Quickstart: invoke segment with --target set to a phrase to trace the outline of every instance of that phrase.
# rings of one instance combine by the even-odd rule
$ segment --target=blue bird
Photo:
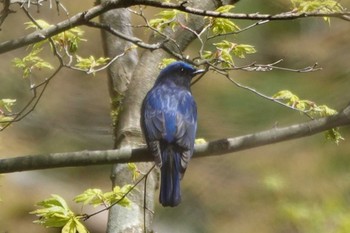
[[[143,102],[141,110],[141,126],[149,149],[155,159],[155,163],[161,170],[161,180],[159,200],[163,206],[177,206],[181,201],[180,181],[184,174],[189,161],[193,154],[195,137],[197,128],[197,109],[196,104],[190,89],[191,80],[196,74],[203,73],[203,70],[198,70],[184,62],[179,61],[170,64],[160,72],[153,87],[147,94]]]

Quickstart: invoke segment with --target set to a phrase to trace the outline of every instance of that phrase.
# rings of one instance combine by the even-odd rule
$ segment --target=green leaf
[[[74,217],[74,213],[70,210],[67,204],[63,198],[57,195],[53,194],[52,193],[52,197],[44,200],[38,203],[37,202],[37,206],[42,207],[41,208],[34,211],[30,212],[30,214],[34,214],[38,216],[40,220],[35,220],[34,223],[40,224],[45,226],[48,227],[61,227],[65,226],[72,217]]]
[[[299,102],[299,97],[295,95],[291,92],[288,90],[282,90],[272,96],[272,98],[276,99],[277,100],[282,100],[286,102],[290,106],[296,106],[300,101]]]
[[[75,232],[82,233],[87,233],[89,232],[84,225],[80,222],[79,217],[74,217],[70,219],[63,228],[62,227],[61,233],[77,233]]]
[[[5,108],[8,112],[11,112],[12,110],[12,106],[14,106],[16,102],[16,99],[0,99],[0,111],[1,113],[1,108]]]
[[[55,42],[55,44],[59,45],[61,48],[67,50],[69,54],[77,52],[79,45],[81,41],[87,41],[82,37],[84,33],[84,31],[83,30],[77,27],[75,27],[61,33],[53,37],[53,39]]]
[[[288,90],[282,90],[271,97],[275,99],[279,100],[294,108],[307,114],[312,117],[318,118],[331,116],[337,114],[336,110],[332,109],[325,105],[318,105],[312,101],[308,100],[303,100]],[[337,144],[342,140],[344,140],[344,139],[339,132],[338,128],[334,128],[325,132],[325,136],[327,140],[331,140]]]
[[[76,56],[77,64],[76,62],[75,67],[85,70],[88,72],[92,72],[93,75],[95,75],[95,68],[99,66],[105,65],[109,60],[109,58],[103,57],[101,57],[97,59],[93,56],[91,54],[91,56],[87,58],[83,58],[77,55]]]
[[[102,190],[98,189],[88,189],[81,194],[76,196],[73,200],[78,203],[82,203],[85,205],[92,205],[95,207],[100,205],[109,206],[116,203],[120,205],[125,207],[130,206],[131,202],[125,195],[129,193],[133,187],[132,185],[126,185],[121,188],[121,187],[117,186],[111,191],[103,193]]]
[[[70,29],[56,35],[52,37],[52,39],[57,46],[62,50],[69,54],[74,53],[78,50],[79,44],[82,41],[86,41],[83,37],[84,31],[77,27],[75,27]],[[37,19],[39,20],[36,20],[36,24],[32,22],[26,22],[25,24],[27,25],[26,29],[33,29],[37,30],[39,29],[38,24],[42,29],[48,28],[52,25],[41,19]],[[42,47],[42,45],[48,41],[47,39],[33,45],[33,49],[37,49]]]
[[[218,17],[206,17],[204,18],[209,19],[209,23],[211,31],[215,37],[215,35],[218,35],[225,34],[233,32],[240,30],[239,26],[236,25],[232,20]],[[216,12],[225,13],[229,12],[230,10],[234,8],[234,5],[225,5],[220,7],[215,10]]]
[[[216,46],[217,52],[213,53],[209,51],[204,51],[204,58],[206,59],[213,60],[217,60],[221,61],[221,66],[225,68],[229,68],[234,66],[234,62],[233,57],[234,56],[241,58],[245,58],[245,55],[248,54],[255,53],[256,51],[253,46],[245,44],[238,44],[225,40],[220,41],[222,42],[214,43],[214,46]]]
[[[104,194],[104,198],[111,204],[117,203],[119,205],[125,207],[127,207],[131,205],[131,201],[125,196],[135,187],[131,185],[124,185],[121,189],[119,186],[115,186],[111,192],[108,192]]]
[[[345,8],[340,4],[338,0],[291,0],[293,10],[299,12],[304,13],[311,12],[330,13],[341,12],[345,11]],[[327,17],[322,18],[327,22],[330,23],[330,19],[331,18]]]
[[[31,52],[28,55],[21,59],[19,58],[14,58],[12,62],[13,62],[14,66],[20,69],[22,69],[23,73],[23,78],[25,78],[29,77],[34,69],[36,69],[41,70],[45,68],[48,69],[53,69],[53,66],[49,63],[44,60],[40,57],[39,58],[39,53],[43,50],[40,48],[33,48]]]
[[[36,30],[41,28],[44,29],[50,27],[51,25],[44,20],[40,19],[39,19],[35,21],[37,23],[31,22],[33,21],[23,23],[28,26],[24,29],[36,29]],[[39,28],[38,26],[39,24]]]
[[[128,163],[128,168],[131,172],[132,173],[132,177],[133,181],[136,181],[137,177],[138,178],[140,174],[140,172],[137,167],[135,163]]]
[[[234,23],[229,19],[219,18],[214,18],[211,20],[211,24],[210,28],[214,36],[217,35],[225,34],[234,32],[240,30],[240,28]]]
[[[79,233],[89,233],[89,231],[87,229],[81,222],[77,217],[75,220],[76,227],[76,231]]]
[[[326,131],[325,133],[325,137],[326,139],[334,142],[338,145],[340,142],[341,141],[345,140],[342,136],[339,131],[339,128],[333,128],[331,129]]]
[[[254,46],[246,44],[238,44],[234,46],[232,53],[236,55],[237,57],[241,58],[245,58],[246,53],[247,54],[251,54],[256,53],[256,51],[254,47]]]
[[[214,11],[222,13],[227,13],[236,6],[232,5],[224,5],[222,6],[221,6]]]
[[[98,189],[87,189],[87,190],[82,193],[83,194],[77,195],[74,199],[74,201],[77,203],[81,203],[81,202],[85,205],[89,204],[94,206],[95,207],[100,205],[105,204],[105,202],[102,190]]]
[[[158,18],[152,19],[149,21],[149,25],[154,28],[160,31],[162,31],[166,28],[169,27],[174,31],[177,25],[178,27],[179,23],[179,15],[183,15],[187,21],[188,14],[184,12],[175,9],[173,10],[164,10],[157,14]]]
[[[46,227],[62,227],[61,232],[64,233],[88,233],[88,231],[84,225],[80,221],[83,216],[78,216],[73,213],[68,206],[66,202],[63,198],[58,195],[52,194],[50,198],[44,200],[36,204],[42,208],[40,208],[29,213],[37,215],[39,219],[33,222],[42,225]]]

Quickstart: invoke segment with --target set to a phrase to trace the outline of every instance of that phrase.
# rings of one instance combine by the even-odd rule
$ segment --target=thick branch
[[[150,6],[167,9],[176,9],[185,12],[197,15],[232,19],[255,20],[290,20],[299,18],[312,17],[334,17],[339,18],[350,21],[350,12],[346,11],[347,12],[342,12],[324,13],[316,11],[314,12],[295,12],[291,11],[273,15],[269,14],[251,13],[250,14],[244,13],[222,13],[214,11],[210,11],[205,9],[200,9],[187,6],[186,7],[187,1],[182,1],[184,2],[178,4],[149,0],[137,0],[134,2],[143,5]]]
[[[196,145],[195,148],[194,158],[226,154],[288,140],[300,138],[316,134],[332,128],[350,125],[350,106],[338,114],[330,117],[322,118],[299,124],[297,124],[282,128],[276,128],[256,133],[238,137],[218,140]],[[42,169],[65,167],[82,166],[108,164],[119,163],[136,162],[153,161],[152,157],[146,148],[138,148],[134,149],[128,148],[123,148],[118,150],[94,151],[88,151],[65,153],[56,153],[44,155],[33,155],[3,159],[0,160],[0,173],[6,173]]]
[[[156,7],[166,9],[176,9],[196,15],[234,19],[247,20],[289,20],[308,17],[332,17],[339,18],[350,21],[350,12],[323,13],[319,12],[300,13],[298,12],[286,12],[274,15],[268,14],[253,13],[249,14],[243,13],[222,13],[214,11],[200,9],[187,6],[182,3],[178,4],[147,0],[121,1],[113,0],[115,1],[109,1],[105,4],[98,5],[86,11],[77,14],[66,20],[47,28],[40,30],[38,30],[25,36],[12,40],[10,40],[0,43],[0,54],[41,41],[74,27],[84,25],[88,25],[91,20],[105,12],[113,9],[129,7],[135,5],[143,5]],[[136,38],[132,38],[129,41],[138,45],[144,45],[144,47],[149,47],[160,46],[158,45],[149,45]],[[115,33],[122,38],[127,39],[129,38],[121,33],[115,32]]]

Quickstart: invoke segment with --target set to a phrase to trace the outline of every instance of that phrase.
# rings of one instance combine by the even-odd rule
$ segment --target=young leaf
[[[119,186],[115,186],[111,192],[108,192],[104,194],[104,198],[111,204],[117,203],[117,204],[121,206],[126,207],[130,206],[131,202],[126,196],[134,187],[131,185],[124,185],[121,189]]]
[[[76,67],[87,71],[88,72],[92,72],[93,75],[95,75],[95,68],[99,66],[105,65],[109,60],[109,58],[103,57],[101,57],[96,60],[94,56],[91,55],[89,58],[83,58],[77,55],[76,56],[77,62],[75,65]]]
[[[38,216],[40,218],[37,220],[33,222],[36,223],[46,226],[44,227],[62,227],[67,224],[70,219],[74,216],[74,214],[69,208],[67,204],[63,198],[57,195],[51,194],[52,197],[44,200],[36,204],[41,208],[34,211],[30,212],[30,214],[34,214]]]
[[[209,51],[204,51],[204,56],[206,59],[210,59],[217,60],[221,61],[221,66],[225,68],[228,68],[233,67],[234,63],[233,57],[231,56],[235,56],[240,58],[244,58],[246,54],[249,54],[257,52],[256,51],[253,46],[245,44],[238,44],[225,40],[220,41],[222,42],[215,43],[213,44],[215,45],[217,50],[215,54]]]
[[[326,13],[343,12],[345,9],[339,2],[338,0],[291,0],[293,10],[295,11],[302,12],[315,12]],[[331,18],[327,17],[322,18],[327,22],[330,23],[330,19]]]
[[[34,69],[36,69],[40,70],[45,68],[48,69],[53,69],[53,66],[49,63],[44,60],[40,57],[39,58],[39,53],[43,50],[40,48],[33,48],[31,52],[28,55],[21,59],[19,58],[14,58],[12,62],[14,63],[14,66],[23,70],[23,77],[25,78],[29,77]]]
[[[313,101],[307,100],[303,100],[288,90],[282,90],[272,96],[274,99],[279,100],[283,102],[297,110],[301,111],[309,116],[318,118],[321,117],[325,117],[337,114],[336,110],[332,109],[325,105],[321,105],[319,106],[315,103]],[[344,139],[339,132],[338,128],[334,128],[325,132],[325,135],[326,139],[333,141],[338,145],[341,140],[345,140]]]
[[[102,190],[98,189],[87,189],[87,190],[82,193],[83,194],[77,195],[74,199],[74,201],[77,203],[81,203],[81,202],[85,205],[89,204],[94,206],[95,207],[99,205],[105,204],[105,202]]]
[[[88,231],[85,227],[80,220],[82,217],[76,215],[71,211],[66,202],[63,198],[58,195],[52,194],[50,198],[44,200],[36,204],[42,208],[40,208],[29,213],[37,215],[39,219],[33,222],[42,225],[46,227],[62,227],[61,233],[88,233]]]
[[[78,46],[81,41],[86,41],[83,37],[84,31],[77,27],[75,27],[70,29],[56,35],[52,37],[52,39],[57,46],[59,48],[63,50],[67,53],[69,54],[76,53]],[[36,30],[41,28],[44,29],[50,27],[51,25],[44,20],[39,19],[35,21],[37,22],[36,23],[32,22],[26,22],[25,24],[27,25],[26,29],[34,29]],[[43,47],[41,46],[49,40],[44,40],[42,41],[37,43],[33,45],[33,49],[37,49]]]
[[[204,17],[209,19],[209,22],[210,28],[214,36],[217,35],[225,34],[233,32],[240,30],[240,28],[234,23],[229,19],[222,18],[216,17]],[[234,8],[234,5],[225,5],[220,7],[215,10],[216,12],[225,13],[229,12],[230,10]]]
[[[131,172],[132,174],[132,178],[134,182],[139,176],[140,174],[140,172],[137,167],[135,163],[128,163],[128,168]]]
[[[67,222],[63,228],[62,227],[61,233],[87,233],[89,232],[84,225],[80,222],[79,217],[73,217]]]
[[[1,108],[5,108],[8,112],[11,112],[12,110],[12,106],[15,105],[16,101],[16,99],[0,99],[0,111],[1,113]]]
[[[325,135],[326,139],[334,142],[338,145],[340,142],[341,141],[345,140],[341,135],[339,131],[339,128],[333,128],[325,132]]]
[[[126,207],[130,205],[131,201],[126,197],[124,196],[130,192],[133,187],[132,185],[126,185],[121,188],[117,186],[111,191],[104,193],[99,189],[88,189],[81,194],[76,196],[73,200],[78,203],[82,203],[85,205],[90,204],[88,205],[92,205],[95,207],[100,205],[109,206],[116,203],[122,206]]]
[[[187,13],[175,9],[173,10],[164,10],[157,14],[158,17],[159,15],[159,18],[152,19],[149,21],[149,25],[154,28],[160,31],[162,31],[167,27],[169,27],[174,31],[177,25],[178,26],[179,25],[178,18],[179,20],[179,15],[184,15],[186,20],[188,16]]]

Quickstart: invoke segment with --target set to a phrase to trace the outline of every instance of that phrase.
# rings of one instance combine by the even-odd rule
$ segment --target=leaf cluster
[[[163,31],[165,28],[170,27],[174,32],[176,28],[176,27],[180,25],[179,16],[184,16],[185,20],[186,18],[187,20],[188,14],[178,10],[174,9],[175,10],[164,10],[157,14],[158,18],[152,19],[149,21],[149,25],[159,31]]]
[[[239,26],[235,24],[232,20],[223,18],[213,17],[205,17],[205,19],[209,19],[209,27],[213,36],[216,36],[224,34],[232,33],[236,31],[240,30]],[[226,13],[230,11],[230,10],[234,8],[234,5],[225,5],[216,9],[215,11],[221,13]]]
[[[82,222],[86,217],[86,215],[77,214],[72,211],[64,199],[58,195],[52,193],[51,197],[40,202],[36,204],[39,208],[29,213],[37,215],[39,219],[33,222],[44,226],[50,228],[62,228],[60,233],[88,233],[88,231]],[[99,189],[89,189],[78,195],[73,199],[77,203],[81,203],[84,205],[101,206],[101,205],[107,208],[113,205],[117,204],[124,207],[128,207],[131,205],[131,201],[125,196],[135,187],[131,185],[126,185],[122,187],[116,186],[112,191],[104,192]]]
[[[37,215],[39,219],[33,222],[47,227],[62,228],[60,233],[88,233],[88,230],[81,222],[92,216],[84,214],[83,215],[74,213],[63,198],[56,194],[52,194],[51,197],[36,204],[40,208],[29,213]],[[75,203],[81,203],[84,205],[90,205],[94,207],[101,206],[105,207],[102,211],[106,210],[112,206],[117,204],[123,207],[128,207],[131,205],[131,201],[127,196],[135,187],[135,185],[128,184],[121,187],[115,186],[112,191],[104,192],[100,189],[95,188],[86,190],[82,193],[78,195],[73,199]],[[135,163],[129,163],[128,167],[134,180],[136,180],[140,173]],[[100,211],[96,213],[102,212]]]
[[[126,207],[130,206],[131,202],[126,196],[132,189],[134,187],[131,185],[126,185],[122,187],[118,186],[114,187],[112,191],[104,193],[102,190],[98,189],[89,189],[85,191],[81,194],[76,196],[73,200],[77,203],[82,203],[85,205],[91,205],[95,207],[98,206],[103,205],[106,207],[108,207],[116,203],[121,206]]]
[[[57,55],[62,59],[64,58],[68,58],[67,66],[70,67],[70,63],[72,62],[73,55],[75,55],[76,63],[74,67],[92,74],[94,75],[96,73],[95,69],[99,66],[105,65],[110,59],[105,57],[96,58],[91,55],[90,57],[86,58],[77,55],[77,51],[79,47],[81,42],[86,41],[83,37],[84,31],[77,27],[75,27],[70,29],[56,35],[48,39],[41,41],[29,47],[30,51],[28,55],[27,55],[22,58],[14,58],[13,61],[14,66],[22,70],[24,78],[28,78],[32,74],[33,70],[53,69],[52,65],[41,57],[43,49],[45,44],[49,43],[51,50],[56,51]],[[34,22],[30,22],[24,23],[27,25],[26,29],[32,29],[36,30],[48,28],[48,27],[53,26],[43,20],[39,19]]]
[[[62,228],[61,232],[64,233],[76,233],[74,232],[83,233],[88,233],[88,231],[85,227],[81,222],[82,216],[76,215],[74,213],[68,206],[66,202],[63,198],[58,195],[52,194],[50,198],[44,200],[36,204],[41,208],[29,213],[37,215],[39,219],[33,222],[42,225],[46,227],[60,227]]]
[[[22,58],[15,58],[13,59],[13,63],[15,67],[21,69],[23,73],[23,78],[27,78],[31,75],[33,70],[35,69],[40,70],[47,68],[48,69],[53,69],[53,67],[51,64],[40,57],[39,54],[42,50],[42,48],[38,48],[36,45],[35,49],[33,46],[33,48],[29,54]]]
[[[222,42],[214,43],[214,45],[216,48],[216,52],[208,51],[204,51],[204,58],[210,62],[216,63],[220,63],[221,67],[224,68],[230,68],[234,66],[234,61],[233,56],[240,58],[244,58],[248,54],[252,54],[256,52],[256,50],[253,45],[243,44],[238,44],[225,40],[220,41]]]
[[[343,6],[336,0],[291,0],[292,6],[295,11],[304,13],[311,12],[330,13],[341,12],[345,10]],[[330,19],[329,17],[325,17],[323,18],[326,22],[330,23]]]
[[[87,58],[83,58],[77,55],[76,56],[77,64],[76,62],[75,67],[79,68],[88,72],[91,72],[94,76],[96,72],[95,68],[106,64],[110,59],[105,57],[101,57],[97,59],[92,55],[91,55]]]
[[[282,90],[273,95],[272,97],[276,100],[284,102],[287,105],[299,111],[304,113],[313,118],[318,118],[331,116],[337,114],[336,110],[332,109],[325,105],[318,105],[314,102],[309,100],[300,99],[299,97],[288,90]],[[338,145],[340,141],[344,139],[339,132],[338,128],[333,128],[327,131],[326,131],[325,135],[326,139],[333,141]]]

